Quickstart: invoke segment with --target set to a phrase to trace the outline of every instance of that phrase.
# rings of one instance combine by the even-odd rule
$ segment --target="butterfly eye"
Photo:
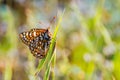
[[[45,32],[44,37],[44,39],[49,41],[50,39],[50,35],[49,37],[48,33]]]

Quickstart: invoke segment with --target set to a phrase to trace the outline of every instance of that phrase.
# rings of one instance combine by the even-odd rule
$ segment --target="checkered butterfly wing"
[[[51,34],[48,29],[31,29],[30,31],[24,32],[20,34],[20,39],[21,37],[22,42],[28,46],[31,52],[35,57],[40,58],[40,59],[45,57],[50,45],[51,38]]]

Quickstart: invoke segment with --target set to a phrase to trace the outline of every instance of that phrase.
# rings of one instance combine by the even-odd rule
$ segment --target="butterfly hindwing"
[[[51,39],[51,33],[47,30],[49,29],[41,29],[35,28],[33,29],[29,30],[31,31],[24,32],[20,34],[20,39],[21,37],[22,42],[28,46],[29,46],[29,48],[31,52],[33,55],[34,56],[41,59],[42,58],[44,58],[49,48]]]

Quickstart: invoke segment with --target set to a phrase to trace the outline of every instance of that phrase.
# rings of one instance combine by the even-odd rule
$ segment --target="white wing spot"
[[[41,56],[39,53],[38,56]]]
[[[30,34],[30,37],[32,37],[32,33],[30,32],[29,36]]]
[[[42,43],[40,42],[39,42],[40,44]]]
[[[36,36],[36,32],[34,30],[34,36]]]
[[[28,36],[28,32],[26,32],[26,36]]]

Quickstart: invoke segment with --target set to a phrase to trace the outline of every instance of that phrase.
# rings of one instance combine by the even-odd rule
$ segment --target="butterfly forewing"
[[[29,45],[31,38],[29,36],[29,32],[24,32],[20,34],[20,37],[23,43],[27,45]]]

